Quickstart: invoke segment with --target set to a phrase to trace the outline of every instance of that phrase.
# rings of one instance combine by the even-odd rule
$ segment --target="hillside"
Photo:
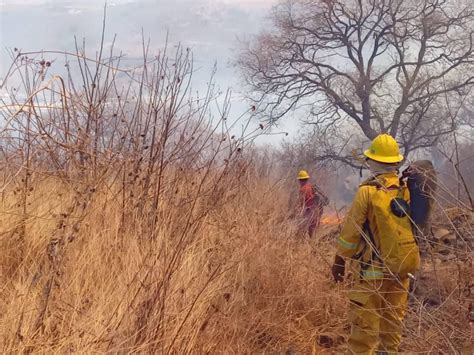
[[[346,285],[337,285],[329,278],[338,227],[337,219],[329,213],[315,239],[308,240],[297,232],[296,221],[288,218],[287,203],[291,189],[283,183],[273,182],[250,167],[243,173],[204,176],[190,173],[183,175],[172,172],[164,176],[165,187],[158,210],[140,209],[138,201],[123,201],[114,184],[101,184],[92,191],[51,178],[32,177],[27,214],[23,214],[18,189],[9,189],[3,192],[1,208],[1,320],[0,336],[3,352],[137,352],[198,353],[304,353],[341,352],[348,333]],[[473,337],[469,329],[469,309],[472,305],[472,257],[440,258],[451,253],[447,242],[432,255],[424,257],[424,269],[411,299],[411,306],[404,333],[403,349],[410,352],[467,353]]]

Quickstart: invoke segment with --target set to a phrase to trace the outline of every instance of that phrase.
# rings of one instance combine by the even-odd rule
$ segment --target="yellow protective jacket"
[[[363,247],[368,241],[367,233],[363,231],[364,225],[367,221],[375,242],[375,246],[380,245],[380,237],[383,232],[378,230],[371,206],[371,199],[373,194],[377,191],[377,187],[362,183],[359,188],[356,194],[351,207],[346,217],[338,242],[337,254],[346,258],[352,258],[357,255],[361,255],[358,261],[358,270],[363,278],[368,280],[384,278],[385,270],[381,264],[370,260],[372,251],[370,247],[366,248],[364,253]],[[396,173],[380,174],[375,178],[379,183],[387,188],[393,186],[400,186],[399,178]],[[409,202],[409,193],[408,189],[404,189],[404,199]]]

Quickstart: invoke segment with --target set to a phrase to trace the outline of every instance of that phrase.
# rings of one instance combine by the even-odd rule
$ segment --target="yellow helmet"
[[[297,176],[298,181],[299,180],[305,180],[310,178],[310,177],[307,171],[303,170],[300,170]]]
[[[364,151],[364,155],[368,158],[378,162],[385,163],[396,163],[400,162],[405,158],[400,153],[399,146],[395,139],[391,135],[387,134],[380,134],[373,140],[369,149]]]

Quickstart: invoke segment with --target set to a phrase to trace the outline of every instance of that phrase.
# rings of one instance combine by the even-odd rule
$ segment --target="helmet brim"
[[[363,155],[370,159],[381,163],[397,163],[402,162],[404,158],[403,155],[399,154],[396,156],[382,156],[375,154],[371,153],[370,150],[365,150]]]

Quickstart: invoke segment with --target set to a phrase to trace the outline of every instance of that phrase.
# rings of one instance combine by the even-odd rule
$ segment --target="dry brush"
[[[185,47],[153,57],[145,43],[143,63],[132,68],[123,68],[120,56],[100,50],[93,60],[78,45],[76,53],[14,53],[15,59],[2,87],[10,95],[1,105],[1,146],[2,159],[0,254],[0,342],[2,352],[76,352],[232,353],[279,352],[316,353],[341,350],[347,333],[345,285],[334,285],[328,275],[338,226],[324,227],[317,240],[308,241],[297,234],[297,226],[288,216],[289,189],[285,179],[276,178],[271,161],[253,151],[252,140],[259,133],[245,130],[235,137],[235,125],[243,121],[228,118],[228,99],[224,99],[220,117],[212,117],[210,108],[219,98],[211,83],[203,96],[192,95],[192,55]],[[470,339],[467,329],[472,282],[467,280],[470,246],[465,245],[455,262],[439,266],[440,260],[426,265],[425,289],[415,296],[412,310],[407,323],[405,348],[417,351],[461,351]],[[472,223],[446,215],[450,230],[472,235]],[[49,74],[58,64],[42,57],[64,55],[65,73]]]

